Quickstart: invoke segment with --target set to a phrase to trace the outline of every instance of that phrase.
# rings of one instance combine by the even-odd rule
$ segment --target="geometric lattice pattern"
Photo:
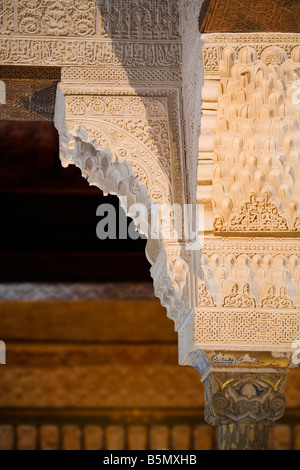
[[[245,310],[236,308],[237,309],[225,309],[221,310],[217,309],[205,310],[198,309],[195,315],[195,334],[194,338],[195,344],[205,350],[212,348],[222,349],[222,343],[225,348],[230,342],[230,349],[247,350],[253,350],[258,349],[264,351],[283,351],[292,350],[292,344],[295,340],[300,338],[300,310],[296,309],[278,312],[270,309],[266,310],[254,309]]]

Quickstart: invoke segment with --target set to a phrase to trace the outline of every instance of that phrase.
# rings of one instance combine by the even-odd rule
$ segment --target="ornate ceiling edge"
[[[209,22],[212,12],[216,2],[216,0],[204,0],[202,8],[200,13],[199,20],[199,32],[204,33],[206,27]]]

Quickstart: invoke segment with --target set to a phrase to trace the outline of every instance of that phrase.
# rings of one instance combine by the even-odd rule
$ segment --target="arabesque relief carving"
[[[214,153],[213,196],[214,213],[216,218],[215,231],[270,231],[274,232],[291,231],[294,226],[295,218],[299,216],[299,191],[297,179],[299,171],[298,153],[299,127],[299,105],[293,102],[293,84],[299,77],[300,48],[296,47],[292,50],[290,59],[283,53],[270,62],[268,54],[264,55],[258,60],[256,51],[250,47],[242,48],[236,57],[235,49],[228,47],[223,50],[220,65],[220,91]]]
[[[223,307],[233,307],[242,308],[255,307],[256,303],[255,298],[249,294],[250,286],[249,288],[249,283],[245,283],[242,287],[242,292],[239,292],[239,287],[237,283],[234,283],[231,288],[230,294],[224,296]]]
[[[199,306],[196,310],[194,325],[198,344],[205,349],[218,347],[218,336],[225,349],[234,349],[246,344],[251,349],[288,351],[293,341],[300,333],[299,310],[300,295],[298,278],[300,247],[297,232],[299,221],[298,155],[299,151],[299,105],[295,98],[295,85],[299,77],[299,34],[263,34],[212,34],[203,36],[204,78],[201,134],[199,141],[198,179],[197,198],[213,214],[213,218],[206,217],[206,233],[202,250],[201,265],[208,292],[215,298],[215,306]],[[280,333],[280,327],[287,335]]]
[[[270,370],[263,372],[250,370],[241,372],[238,368],[234,371],[213,371],[205,381],[206,411],[206,420],[214,425],[218,425],[220,430],[219,437],[219,448],[223,450],[262,449],[267,449],[268,443],[268,427],[273,425],[274,421],[280,418],[284,413],[286,398],[284,394],[286,375],[286,371],[279,372]]]

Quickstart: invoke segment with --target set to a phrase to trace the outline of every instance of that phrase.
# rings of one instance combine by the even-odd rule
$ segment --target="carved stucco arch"
[[[115,154],[108,149],[99,145],[96,139],[87,132],[89,125],[82,118],[82,125],[71,121],[70,128],[65,115],[65,96],[58,86],[55,116],[55,125],[60,135],[60,159],[64,167],[73,164],[81,170],[82,176],[86,178],[90,185],[96,186],[106,194],[110,194],[118,196],[122,207],[137,225],[134,214],[128,211],[133,204],[143,204],[147,209],[149,217],[152,204],[169,204],[173,197],[168,195],[164,199],[160,197],[155,200],[155,194],[151,194],[146,186],[151,187],[152,180],[141,183],[130,162],[126,159]],[[160,298],[161,304],[167,308],[167,316],[175,322],[175,330],[179,330],[184,322],[185,317],[192,312],[189,302],[190,298],[187,288],[183,289],[181,283],[188,284],[190,277],[188,260],[182,254],[185,244],[181,242],[174,243],[164,240],[160,233],[158,238],[148,238],[146,246],[146,256],[151,265],[150,271],[154,281],[154,291],[156,296]],[[145,169],[145,175],[151,174],[145,158],[142,163]],[[149,150],[146,156],[151,157]],[[101,122],[97,128],[101,130]]]

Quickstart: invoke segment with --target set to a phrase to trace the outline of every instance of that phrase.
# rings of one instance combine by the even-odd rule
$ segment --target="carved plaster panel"
[[[150,214],[152,204],[157,203],[170,205],[172,201],[172,188],[168,179],[162,186],[163,178],[167,178],[172,160],[171,152],[166,139],[163,149],[155,150],[155,137],[158,136],[158,146],[163,138],[160,132],[165,133],[165,138],[168,139],[167,103],[165,99],[145,98],[133,96],[92,96],[88,95],[64,96],[63,91],[58,89],[55,124],[60,134],[61,158],[63,166],[71,164],[78,166],[91,185],[99,187],[106,193],[117,194],[126,213],[131,215],[136,224],[136,214],[130,214],[130,207],[134,204],[141,203],[147,208],[147,219]],[[194,281],[192,270],[194,253],[187,250],[185,242],[171,242],[160,236],[156,239],[150,239],[147,245],[146,254],[152,266],[151,273],[154,280],[154,292],[161,300],[162,305],[166,306],[168,316],[174,320],[176,329],[180,328],[192,306],[193,298],[190,294]],[[166,169],[159,161],[166,149],[169,153],[169,159],[165,160]],[[149,124],[153,119],[152,128],[157,126],[157,132],[151,135]],[[133,127],[126,131],[126,114],[129,123],[134,122]],[[156,182],[155,178],[160,175]]]
[[[179,1],[180,13],[180,30],[182,38],[182,84],[183,106],[183,112],[185,136],[185,148],[187,164],[186,177],[188,181],[187,188],[187,201],[191,203],[195,204],[196,200],[196,188],[197,160],[195,159],[198,149],[198,138],[200,130],[200,125],[201,113],[198,112],[201,108],[202,98],[203,72],[202,45],[201,38],[195,18],[199,18],[199,14],[204,0],[192,0],[188,2],[181,0]]]
[[[219,448],[223,450],[268,449],[268,429],[284,414],[286,399],[284,395],[287,369],[270,369],[260,370],[242,369],[237,367],[229,371],[214,369],[204,382],[205,388],[205,418],[209,423],[219,427]]]
[[[220,64],[220,92],[218,106],[217,126],[214,147],[213,197],[214,217],[214,230],[229,232],[239,231],[246,232],[264,231],[277,232],[297,231],[299,216],[299,195],[298,181],[299,165],[298,158],[300,133],[299,128],[299,105],[293,101],[294,91],[293,86],[300,75],[300,47],[294,47],[289,60],[281,48],[271,48],[264,50],[259,61],[255,49],[248,46],[240,50],[237,59],[233,48],[224,48]]]
[[[62,68],[62,79],[64,83],[76,84],[83,83],[88,83],[94,86],[97,83],[106,84],[109,88],[113,83],[115,87],[131,86],[134,88],[144,86],[151,88],[154,83],[158,86],[164,87],[172,85],[180,85],[181,81],[181,71],[179,67],[161,68],[150,68],[130,67],[125,70],[123,67],[117,66],[107,65],[102,67],[73,67],[71,66]]]
[[[60,66],[68,65],[71,66],[78,65],[85,66],[92,65],[96,66],[100,65],[104,66],[111,62],[114,56],[114,65],[124,64],[126,67],[137,66],[164,66],[162,67],[179,66],[181,63],[181,45],[178,43],[173,44],[169,43],[158,44],[146,43],[139,44],[135,43],[123,43],[119,45],[116,51],[113,44],[110,40],[102,39],[96,40],[89,38],[85,40],[67,37],[59,39],[49,38],[7,38],[1,37],[0,42],[0,62],[7,65]]]
[[[140,220],[129,211],[132,204],[141,203],[146,207],[148,220],[152,204],[193,203],[197,201],[205,205],[205,236],[202,256],[190,247],[185,238],[176,241],[167,239],[160,233],[158,239],[148,239],[146,251],[151,267],[155,293],[160,299],[179,334],[179,362],[195,366],[203,374],[210,367],[209,352],[254,351],[291,355],[293,341],[300,337],[299,302],[299,245],[292,237],[286,240],[249,237],[253,232],[271,236],[271,230],[294,235],[298,230],[297,184],[298,110],[291,105],[291,84],[298,76],[299,35],[218,35],[199,37],[197,17],[203,0],[173,2],[133,2],[137,8],[132,16],[132,1],[111,2],[100,0],[92,32],[86,34],[73,30],[70,4],[65,5],[65,16],[61,17],[61,8],[49,10],[53,4],[40,2],[34,17],[39,30],[21,35],[8,17],[2,23],[6,29],[0,40],[0,61],[7,65],[52,65],[63,68],[56,101],[55,124],[60,134],[60,152],[63,165],[76,164],[90,184],[119,197],[123,207],[140,229]],[[60,29],[54,35],[49,18],[54,12]],[[201,103],[203,112],[201,134],[198,142]],[[195,220],[193,214],[188,220],[190,229],[194,229]],[[234,225],[236,238],[225,237]],[[253,104],[250,97],[258,92]],[[259,170],[264,172],[260,179],[257,175]],[[269,154],[269,165],[264,157]],[[249,158],[257,152],[256,159]]]
[[[299,34],[207,35],[201,38],[198,31],[198,17],[203,0],[171,1],[98,0],[98,10],[93,10],[96,2],[23,0],[13,3],[5,2],[6,10],[1,19],[0,60],[2,64],[17,66],[25,65],[62,67],[62,79],[56,97],[55,123],[60,139],[60,155],[63,166],[75,163],[90,184],[119,197],[122,206],[143,234],[143,222],[149,222],[152,205],[192,204],[197,201],[205,205],[205,234],[202,255],[190,246],[186,234],[178,240],[166,238],[160,224],[155,237],[148,238],[146,255],[150,263],[155,293],[160,299],[179,334],[179,362],[193,366],[207,376],[212,350],[226,359],[234,351],[243,353],[234,359],[241,365],[246,361],[246,352],[281,354],[289,361],[293,341],[300,339],[300,289],[299,242],[293,236],[299,232],[299,110],[292,102],[292,84],[299,76]],[[241,407],[257,385],[267,394],[270,389],[254,377],[252,383],[242,383]],[[135,203],[143,204],[147,211],[141,218],[130,210]],[[185,220],[191,232],[196,228],[195,213],[190,213]],[[198,142],[201,103],[203,112],[201,134]],[[263,395],[258,401],[269,412]],[[94,11],[92,25],[83,27],[91,17]],[[269,239],[274,232],[282,238]],[[232,384],[226,391],[236,392]],[[172,219],[168,224],[175,229]],[[214,398],[214,389],[208,392]]]
[[[271,34],[212,34],[203,36],[204,80],[201,133],[199,141],[197,201],[206,206],[205,235],[201,261],[201,276],[205,283],[204,288],[199,282],[199,303],[194,319],[195,345],[207,351],[210,347],[223,350],[281,351],[290,353],[293,341],[299,338],[300,299],[299,280],[300,243],[297,237],[299,216],[298,163],[299,105],[293,102],[294,84],[299,78],[299,34]],[[259,95],[261,99],[260,104],[256,101]]]
[[[198,86],[202,75],[201,44],[196,21],[202,0],[192,1],[189,10],[182,9],[178,11],[177,2],[157,2],[155,9],[152,2],[142,2],[137,5],[138,16],[128,14],[132,9],[128,2],[121,2],[119,10],[109,2],[99,0],[100,20],[99,39],[90,50],[91,56],[83,67],[73,67],[70,61],[63,63],[60,91],[58,95],[55,122],[61,136],[61,158],[64,165],[75,163],[91,183],[110,193],[116,194],[121,198],[126,195],[128,204],[139,201],[140,194],[147,195],[147,208],[152,202],[169,205],[195,201],[197,153],[197,135],[200,118],[198,111],[201,101],[201,90]],[[159,240],[149,240],[146,251],[151,267],[155,293],[166,307],[168,316],[174,320],[176,329],[181,328],[198,298],[197,290],[199,262],[199,254],[189,249],[185,239],[179,241],[167,240],[163,237]],[[103,164],[87,156],[104,150],[109,158],[109,172],[103,173]],[[187,75],[182,76],[182,47],[189,52]],[[150,20],[154,39],[148,43],[150,37],[145,26]],[[181,16],[181,32],[188,35],[181,40],[179,33],[179,12]],[[123,177],[113,176],[124,167]],[[194,39],[196,47],[190,52],[189,45]],[[168,19],[168,27],[155,26],[160,22],[164,24]],[[98,48],[104,48],[105,54],[98,52]],[[76,56],[73,63],[80,64]],[[193,51],[199,60],[194,60]],[[86,47],[83,39],[81,48]],[[193,119],[192,125],[185,124]],[[133,185],[128,187],[127,179]],[[100,162],[108,161],[103,157]]]
[[[0,113],[2,119],[11,120],[53,120],[57,84],[60,80],[60,69],[57,67],[42,67],[0,66],[0,80],[5,83],[6,93],[5,105],[1,107]]]

